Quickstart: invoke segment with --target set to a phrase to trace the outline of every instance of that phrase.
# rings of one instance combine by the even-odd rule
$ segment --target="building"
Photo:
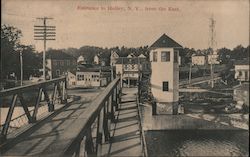
[[[177,114],[178,109],[179,91],[179,66],[178,62],[179,50],[183,47],[164,33],[163,35],[150,46],[150,57],[152,73],[151,74],[151,91],[153,96],[157,103],[163,106],[167,109],[168,109],[167,113],[169,112],[173,114]]]
[[[237,60],[239,61],[235,61],[235,79],[240,80],[238,81],[244,82],[249,81],[249,60]]]
[[[80,64],[86,64],[86,60],[82,55],[77,58],[77,63]]]
[[[99,58],[99,57],[100,56],[96,55],[94,57],[94,64],[99,64],[99,60],[100,62]]]
[[[119,57],[118,53],[114,51],[111,51],[110,60],[110,65],[113,66],[114,66],[117,61]]]
[[[206,63],[206,59],[205,55],[195,55],[193,56],[192,57],[192,65],[205,65]]]
[[[76,64],[77,66],[76,59],[76,58],[59,50],[48,51],[46,58],[46,70],[48,71],[47,76],[47,78],[51,79],[59,77],[65,75],[69,72],[73,72],[73,74],[76,70]]]
[[[69,71],[67,74],[67,85],[71,87],[76,86],[76,71],[72,72]]]
[[[207,63],[209,64],[213,63],[211,64],[220,64],[219,60],[218,62],[219,56],[220,55],[215,54],[211,54],[207,56]]]
[[[116,75],[121,75],[121,79],[123,80],[123,84],[122,85],[127,87],[136,86],[137,86],[138,81],[140,73],[148,72],[150,69],[149,63],[144,55],[143,56],[141,55],[137,57],[132,55],[128,55],[127,57],[120,57],[118,58],[116,64],[115,62],[115,67]]]
[[[233,99],[239,103],[237,104],[244,104],[249,107],[249,82],[245,82],[241,84],[234,87]]]
[[[103,87],[107,85],[111,80],[110,67],[94,66],[96,65],[87,64],[83,64],[85,65],[78,66],[76,74],[76,85],[79,87]]]
[[[102,66],[107,66],[108,65],[108,61],[109,55],[108,53],[102,53],[102,52],[94,56],[94,64]]]

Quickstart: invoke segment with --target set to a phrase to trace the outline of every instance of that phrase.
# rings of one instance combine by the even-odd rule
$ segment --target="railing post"
[[[155,100],[153,98],[152,105],[152,115],[157,115],[157,104]]]
[[[67,84],[66,77],[62,85],[62,103],[67,103],[67,93],[66,95]]]
[[[115,120],[115,116],[114,112],[115,114],[114,108],[116,105],[115,96],[114,91],[115,93],[115,87],[113,91],[112,90],[111,101],[111,115],[110,119],[111,117],[111,122],[113,122],[114,124]]]
[[[19,99],[21,104],[28,119],[28,122],[31,123],[32,123],[32,118],[27,105],[24,99],[22,94],[19,94]]]
[[[45,87],[43,87],[43,91],[45,96],[45,100],[47,101],[48,105],[48,110],[49,112],[53,112],[54,110],[54,104],[52,104],[49,98],[47,91]]]
[[[101,156],[102,149],[101,144],[102,144],[103,132],[103,110],[101,110],[98,116],[97,123],[97,128],[96,143],[96,154],[97,156]]]
[[[39,106],[41,98],[42,92],[42,88],[39,88],[38,96],[37,97],[36,102],[33,113],[32,119],[32,123],[36,122],[36,118]]]
[[[10,123],[11,119],[11,117],[12,117],[16,102],[17,98],[17,96],[19,95],[15,94],[12,99],[12,103],[10,107],[6,118],[5,123],[2,130],[1,135],[2,136],[1,139],[5,140],[6,138]]]
[[[104,115],[103,113],[103,129],[104,133],[105,141],[108,141],[110,137],[108,125],[108,108],[109,100],[107,100],[104,104],[103,111]]]
[[[86,134],[85,147],[86,152],[87,150],[87,155],[93,156],[94,154],[94,147],[93,140],[92,136],[91,127],[90,127],[87,132]]]
[[[117,92],[117,87],[115,87],[114,90],[113,95],[114,99],[113,102],[114,100],[115,111],[119,110],[118,109],[118,102],[117,95],[118,97]]]
[[[60,88],[60,85],[56,83],[54,85],[54,90],[52,96],[52,103],[50,104],[54,105],[55,104],[57,91],[57,89],[60,97],[60,90],[59,92]]]
[[[121,88],[118,84],[116,92],[116,98],[117,102],[116,100],[118,108],[119,108],[119,106],[120,102],[121,104]]]

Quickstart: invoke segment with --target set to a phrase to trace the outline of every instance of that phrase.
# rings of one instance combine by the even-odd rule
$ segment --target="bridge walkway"
[[[111,135],[112,138],[110,142],[103,145],[102,146],[102,151],[101,155],[104,156],[143,156],[143,149],[141,143],[138,112],[136,98],[137,88],[123,88],[122,91],[121,103],[119,107],[119,109],[116,114],[116,123],[113,124]]]
[[[82,93],[80,90],[75,93],[71,93],[78,99],[62,107],[41,121],[35,124],[14,138],[8,140],[8,142],[1,146],[0,156],[64,156],[65,148],[68,148],[69,143],[72,143],[72,140],[76,139],[89,120],[89,115],[92,115],[95,102],[103,101],[101,97],[107,92],[89,92]],[[110,140],[107,141],[101,144],[98,150],[97,156],[143,156],[143,148],[141,143],[140,128],[137,104],[137,88],[123,88],[122,91],[121,102],[119,103],[118,110],[115,111],[115,123],[110,124]],[[92,139],[97,139],[94,135]],[[111,89],[104,89],[108,91]],[[96,145],[95,141],[93,145]]]
[[[83,92],[79,91],[76,93],[71,93],[78,99],[70,103],[58,110],[54,113],[40,122],[34,125],[27,130],[22,133],[15,138],[9,140],[8,143],[1,147],[0,156],[61,156],[60,153],[65,151],[62,149],[66,148],[70,140],[74,139],[76,135],[81,131],[81,127],[78,127],[83,125],[86,120],[86,115],[90,114],[86,110],[90,105],[93,100],[100,92]]]

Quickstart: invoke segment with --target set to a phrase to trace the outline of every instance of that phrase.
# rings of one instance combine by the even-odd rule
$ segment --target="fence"
[[[118,108],[118,106],[121,101],[121,85],[120,78],[117,78],[111,82],[105,89],[101,94],[99,94],[86,110],[86,113],[91,113],[86,117],[86,121],[83,122],[83,126],[80,132],[76,136],[70,143],[65,150],[61,155],[64,156],[101,156],[101,147],[102,143],[111,140],[110,134],[111,128],[110,130],[111,124],[115,122],[115,112]]]
[[[66,96],[67,98],[66,91],[66,79],[64,76],[63,78],[59,78],[47,81],[45,81],[29,85],[22,86],[0,91],[0,98],[2,99],[3,97],[12,96],[11,103],[8,107],[8,113],[6,119],[4,123],[1,127],[1,140],[6,140],[9,132],[11,122],[18,123],[11,127],[18,127],[21,125],[25,124],[24,116],[28,119],[28,123],[34,123],[37,121],[38,111],[41,106],[42,96],[44,96],[45,103],[42,105],[43,107],[47,105],[48,107],[48,111],[53,113],[54,109],[54,105],[56,101],[56,99],[60,99],[61,103],[66,103],[67,101]],[[33,105],[34,109],[29,111],[27,102],[23,96],[26,93],[30,94],[29,93],[33,90],[37,91],[37,96],[35,99],[35,104]],[[17,106],[17,104],[18,98],[24,111],[24,114],[12,119],[14,110]],[[51,98],[50,97],[48,93],[48,87],[52,85],[53,86],[53,90]]]

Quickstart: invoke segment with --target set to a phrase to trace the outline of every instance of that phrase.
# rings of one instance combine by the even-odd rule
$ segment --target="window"
[[[176,50],[174,52],[174,63],[178,63],[178,58],[179,54],[178,56],[179,52],[180,51]]]
[[[157,51],[153,52],[153,62],[157,62],[157,52],[155,52]]]
[[[59,76],[60,76],[60,70],[56,70],[56,75]]]
[[[70,60],[67,60],[67,65],[70,66]]]
[[[170,61],[170,52],[168,51],[164,51],[162,52],[161,53],[161,62],[166,62]]]
[[[124,68],[126,70],[128,70],[128,65],[126,64]]]
[[[62,61],[64,60],[60,61],[60,65],[63,66],[64,65],[64,61]]]
[[[56,67],[57,64],[57,61],[55,60],[54,59],[53,63]]]
[[[239,71],[239,76],[242,76],[242,71]]]
[[[135,69],[135,65],[133,63],[132,65],[132,69]]]
[[[169,91],[169,87],[167,86],[169,86],[167,81],[165,82],[163,82],[163,91]]]
[[[84,80],[84,75],[77,75],[77,80],[79,81]]]

